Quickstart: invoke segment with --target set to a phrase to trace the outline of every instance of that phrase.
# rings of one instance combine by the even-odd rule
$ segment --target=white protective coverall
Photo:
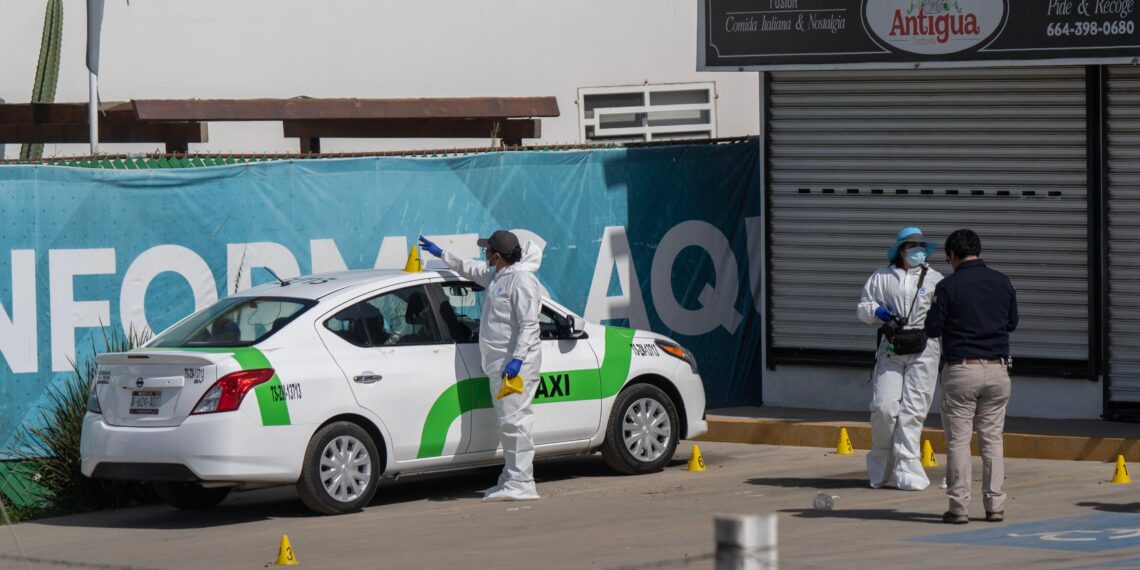
[[[534,446],[532,432],[533,422],[532,400],[540,380],[541,354],[539,319],[542,297],[546,293],[535,274],[541,264],[542,250],[530,241],[521,242],[522,254],[520,261],[498,271],[481,260],[460,258],[445,250],[441,258],[452,269],[485,288],[479,332],[479,343],[484,373],[488,375],[492,400],[499,425],[500,440],[504,451],[505,464],[497,485],[485,491],[483,501],[539,499],[533,477]],[[508,395],[501,399],[496,398],[503,381],[503,369],[515,357],[523,362],[519,375],[524,379],[524,393]]]
[[[873,381],[873,393],[871,403],[872,448],[866,459],[871,488],[878,488],[887,484],[893,473],[897,488],[904,490],[924,490],[929,484],[929,480],[921,464],[921,431],[932,401],[937,381],[941,349],[940,339],[929,339],[923,353],[901,356],[887,352],[887,343],[884,338],[878,346]],[[884,323],[875,316],[875,310],[881,306],[890,307],[904,319],[911,310],[906,329],[921,329],[933,299],[935,287],[944,277],[934,269],[929,268],[911,312],[922,267],[914,267],[908,270],[892,265],[878,270],[866,281],[857,310],[858,318],[865,323],[878,326]]]

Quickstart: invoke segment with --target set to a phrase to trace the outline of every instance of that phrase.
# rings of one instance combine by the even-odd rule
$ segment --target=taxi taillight
[[[255,387],[270,380],[276,372],[270,368],[263,369],[247,370],[235,372],[222,377],[209,388],[196,405],[191,414],[204,414],[233,411],[238,409],[246,394]]]

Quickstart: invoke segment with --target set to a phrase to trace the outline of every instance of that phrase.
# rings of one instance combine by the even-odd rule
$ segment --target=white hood
[[[524,271],[534,273],[537,278],[537,273],[542,261],[543,248],[532,241],[528,240],[521,243],[522,253],[520,261],[511,266],[512,271]],[[538,282],[540,295],[544,298],[548,298],[551,296],[539,278]]]
[[[525,271],[537,273],[542,261],[542,249],[538,245],[531,241],[527,240],[520,244],[522,252],[520,261],[511,266],[512,271]]]

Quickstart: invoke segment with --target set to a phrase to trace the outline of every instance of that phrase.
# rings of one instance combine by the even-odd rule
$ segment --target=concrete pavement
[[[779,514],[779,554],[782,568],[929,568],[1017,566],[1039,568],[1140,568],[1140,485],[1110,485],[1111,463],[1007,459],[1007,522],[996,524],[981,521],[980,486],[977,482],[971,524],[953,527],[939,522],[947,501],[937,485],[942,468],[928,470],[935,484],[924,493],[867,488],[862,455],[838,456],[817,448],[713,443],[701,443],[709,471],[700,474],[683,471],[690,447],[682,444],[674,463],[662,473],[635,477],[614,476],[598,455],[541,461],[536,466],[542,501],[523,503],[480,504],[478,491],[494,482],[496,470],[486,469],[408,478],[384,484],[372,506],[357,514],[335,517],[310,516],[290,488],[238,493],[212,511],[187,513],[156,505],[19,524],[13,529],[27,556],[46,560],[32,568],[58,568],[65,562],[148,568],[263,568],[274,560],[281,534],[288,534],[303,568],[483,568],[501,566],[524,568],[711,568],[713,513]],[[24,568],[8,528],[0,530],[0,568]],[[841,497],[835,510],[821,513],[811,508],[812,497],[820,489]]]

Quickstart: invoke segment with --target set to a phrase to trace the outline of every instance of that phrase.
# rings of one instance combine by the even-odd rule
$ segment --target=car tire
[[[637,384],[624,389],[616,399],[608,420],[606,437],[602,446],[602,455],[610,467],[623,474],[641,474],[660,471],[672,458],[678,443],[680,426],[675,405],[665,392],[651,384]]]
[[[176,482],[154,482],[153,486],[156,494],[161,500],[169,505],[181,510],[202,510],[214,507],[223,501],[231,491],[231,487],[206,488],[198,483]]]
[[[306,451],[301,476],[295,487],[302,501],[309,509],[321,514],[333,515],[359,511],[370,502],[376,492],[381,470],[380,456],[373,438],[359,425],[349,422],[336,422],[319,429],[311,439]]]

